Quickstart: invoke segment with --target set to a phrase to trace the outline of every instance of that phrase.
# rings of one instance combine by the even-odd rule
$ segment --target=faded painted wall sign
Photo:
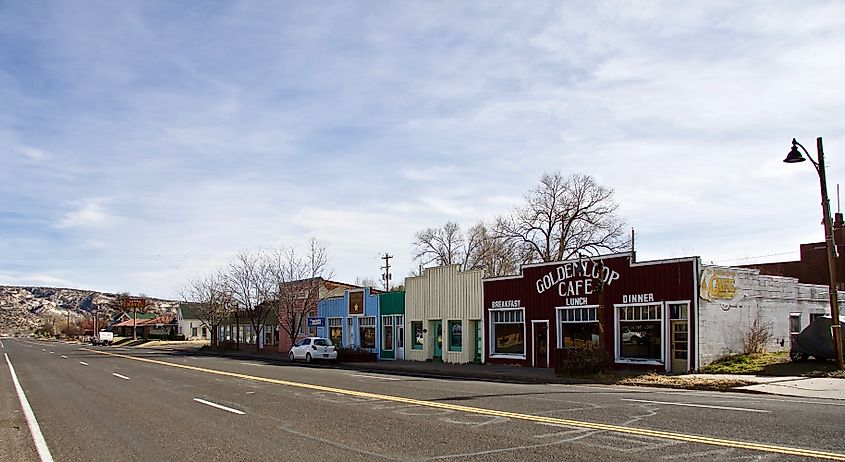
[[[702,271],[700,297],[708,301],[721,300],[732,300],[736,298],[739,292],[736,286],[736,272],[730,270],[725,268],[706,268]]]

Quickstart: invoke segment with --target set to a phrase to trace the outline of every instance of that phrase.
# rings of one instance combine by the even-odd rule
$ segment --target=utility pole
[[[387,291],[391,290],[390,289],[390,281],[391,277],[389,260],[394,257],[386,253],[380,258],[385,261],[385,266],[380,268],[384,270],[383,277],[385,289]]]

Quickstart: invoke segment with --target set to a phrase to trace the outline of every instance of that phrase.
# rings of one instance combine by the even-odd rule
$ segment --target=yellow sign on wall
[[[735,299],[738,293],[736,286],[736,272],[727,269],[717,268],[705,268],[702,273],[701,278],[700,297],[709,300],[731,300]]]

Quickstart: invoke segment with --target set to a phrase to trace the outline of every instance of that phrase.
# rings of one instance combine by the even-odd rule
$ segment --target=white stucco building
[[[817,316],[830,315],[828,286],[798,283],[798,278],[763,275],[756,269],[703,265],[700,277],[698,354],[699,368],[723,356],[743,352],[743,338],[757,319],[771,328],[772,336],[765,348],[769,351],[787,351],[790,347],[790,334],[800,332]],[[844,292],[839,292],[839,299],[843,300]]]

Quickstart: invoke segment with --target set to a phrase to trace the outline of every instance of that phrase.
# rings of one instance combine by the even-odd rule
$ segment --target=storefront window
[[[559,330],[560,346],[566,348],[581,348],[591,345],[599,345],[600,341],[600,325],[597,318],[597,307],[581,307],[577,308],[558,308]]]
[[[382,350],[389,351],[393,351],[393,345],[394,341],[393,336],[393,316],[382,316]]]
[[[341,346],[343,345],[343,333],[342,318],[336,317],[338,318],[328,318],[329,336],[330,339],[334,345]]]
[[[491,336],[493,340],[493,347],[492,354],[513,355],[525,356],[525,342],[524,309],[517,309],[515,310],[498,310],[490,312],[491,322]]]
[[[617,306],[619,317],[619,323],[617,333],[617,340],[620,347],[619,351],[621,358],[629,359],[658,360],[662,359],[662,312],[660,303],[651,305],[625,306]]]
[[[423,343],[424,335],[422,325],[422,321],[412,321],[411,323],[412,345],[412,349],[417,350],[423,350]]]
[[[376,317],[363,317],[359,319],[359,333],[361,345],[361,348],[368,349],[376,349]]]
[[[458,352],[462,351],[462,326],[461,321],[457,320],[453,321],[448,321],[449,339],[449,351]]]

